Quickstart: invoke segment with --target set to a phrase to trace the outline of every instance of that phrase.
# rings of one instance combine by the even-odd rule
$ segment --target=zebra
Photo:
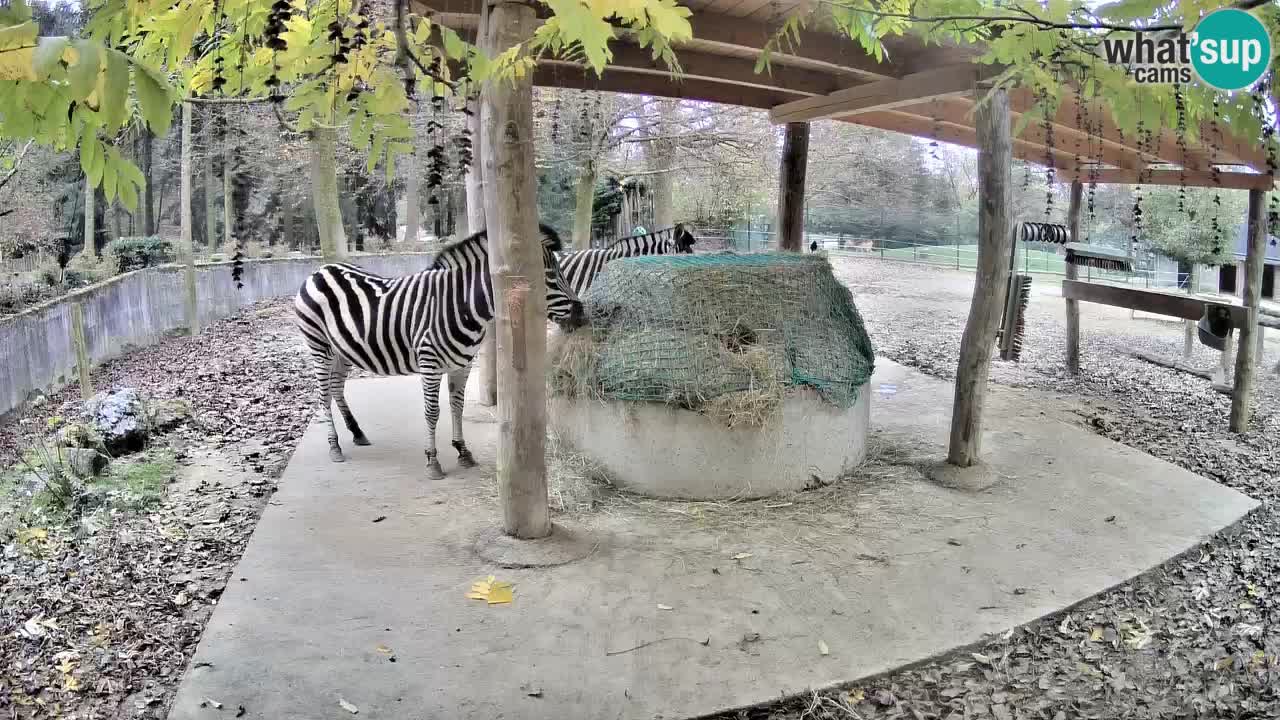
[[[673,227],[641,235],[621,238],[606,248],[564,252],[559,254],[560,271],[576,295],[581,298],[608,261],[625,257],[682,253],[693,253],[692,247],[696,240],[684,224],[678,224]]]
[[[330,405],[335,401],[356,446],[370,445],[346,401],[343,388],[352,366],[379,375],[421,375],[425,410],[427,474],[429,480],[445,477],[437,456],[435,432],[439,414],[441,374],[448,374],[454,448],[463,469],[477,465],[462,436],[462,416],[465,385],[472,361],[495,314],[486,233],[482,231],[441,248],[426,271],[387,279],[350,264],[328,264],[309,276],[295,296],[296,322],[311,352],[328,432],[330,460],[345,462]],[[552,253],[562,247],[559,235],[550,226],[540,225],[549,318],[570,329],[585,323],[582,304],[564,280]]]

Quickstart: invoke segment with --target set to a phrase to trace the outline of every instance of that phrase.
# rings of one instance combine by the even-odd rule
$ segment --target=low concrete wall
[[[551,397],[548,422],[566,443],[605,466],[624,488],[643,495],[683,499],[715,499],[764,497],[831,482],[865,460],[871,394],[864,384],[854,406],[844,411],[822,401],[815,391],[802,387],[788,393],[776,421],[763,428],[731,428],[700,414],[655,403],[639,403],[580,401]]]
[[[0,321],[0,416],[20,406],[35,390],[46,391],[74,377],[77,356],[71,338],[73,305],[82,306],[88,354],[92,365],[120,355],[130,348],[155,344],[166,334],[186,327],[182,267],[171,265],[123,274]],[[203,265],[196,270],[199,320],[202,327],[232,314],[239,308],[262,300],[294,295],[308,274],[323,264],[319,257],[292,257],[244,261],[243,289],[236,289],[229,262]],[[350,261],[371,271],[386,275],[404,274],[424,268],[430,256],[420,253],[355,256]]]

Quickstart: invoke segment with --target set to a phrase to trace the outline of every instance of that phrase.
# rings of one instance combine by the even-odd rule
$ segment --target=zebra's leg
[[[471,468],[477,466],[476,462],[464,441],[462,426],[466,384],[470,373],[470,364],[458,370],[449,371],[448,376],[452,424],[452,445],[458,453],[458,465],[463,468]]]
[[[330,379],[333,372],[334,358],[330,356],[327,349],[313,348],[313,362],[320,393],[322,416],[328,430],[329,455],[332,462],[339,463],[344,462],[345,458],[341,449],[335,424],[332,413],[332,404]]]
[[[360,428],[345,398],[345,384],[351,365],[340,357],[335,359],[329,378],[329,386],[330,394],[334,399],[346,426],[353,436],[353,443],[358,446],[367,446],[372,445]]]
[[[444,473],[438,459],[436,444],[436,428],[440,410],[439,406],[441,375],[438,371],[426,370],[422,372],[422,380],[424,407],[424,415],[426,423],[426,445],[425,454],[427,458],[427,478],[431,480],[437,480],[444,478]]]

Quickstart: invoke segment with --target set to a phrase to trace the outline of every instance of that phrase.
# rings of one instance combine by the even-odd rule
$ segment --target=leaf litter
[[[993,362],[992,383],[1022,388],[1076,408],[1080,426],[1249,495],[1264,504],[1227,533],[1211,539],[1142,576],[1076,606],[1070,612],[1026,625],[1010,638],[997,637],[951,656],[881,677],[850,690],[813,693],[739,714],[713,715],[714,720],[836,720],[894,718],[1033,720],[1194,720],[1280,718],[1280,483],[1280,378],[1271,370],[1280,358],[1271,335],[1256,381],[1254,414],[1249,432],[1234,437],[1226,431],[1230,400],[1212,389],[1210,383],[1134,359],[1129,353],[1137,349],[1175,359],[1182,354],[1182,323],[1130,319],[1126,310],[1090,305],[1081,331],[1082,374],[1073,378],[1063,373],[1065,340],[1060,297],[1034,295],[1029,307],[1021,363]],[[837,274],[852,287],[879,355],[944,379],[953,379],[972,290],[972,274],[914,265],[835,259]],[[1197,345],[1193,359],[1196,367],[1214,368],[1219,355]],[[1114,528],[1116,516],[1099,517],[1099,528]],[[874,697],[897,699],[889,706],[866,701]],[[968,653],[975,653],[996,663],[979,662]],[[889,266],[895,282],[882,282]]]

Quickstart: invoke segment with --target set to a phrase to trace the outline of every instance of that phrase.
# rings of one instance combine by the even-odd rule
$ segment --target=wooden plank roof
[[[541,60],[534,74],[535,85],[619,92],[730,104],[768,110],[775,122],[833,119],[976,148],[973,110],[985,68],[972,62],[978,50],[954,45],[927,45],[915,37],[886,38],[886,61],[878,62],[848,37],[818,29],[803,30],[798,45],[771,51],[771,71],[755,73],[757,59],[782,18],[804,0],[682,0],[692,11],[693,40],[676,49],[684,74],[675,78],[653,60],[649,52],[620,39],[613,44],[614,59],[600,78],[579,64],[556,59]],[[1264,152],[1258,142],[1223,136],[1202,128],[1201,142],[1182,148],[1173,128],[1162,128],[1149,144],[1120,132],[1101,105],[1068,94],[1050,123],[1035,121],[1026,123],[1014,143],[1014,157],[1041,164],[1052,162],[1060,178],[1118,182],[1272,189]],[[448,26],[474,34],[483,0],[412,0],[416,11]],[[1031,92],[1019,89],[1010,94],[1013,127],[1036,104]]]

